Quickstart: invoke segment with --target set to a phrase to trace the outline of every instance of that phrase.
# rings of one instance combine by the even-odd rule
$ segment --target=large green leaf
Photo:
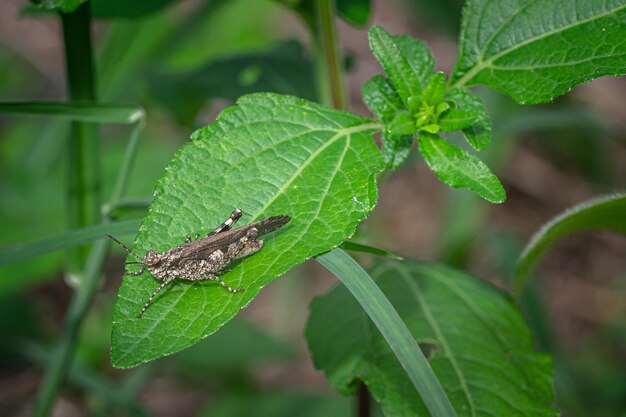
[[[508,94],[520,103],[535,103],[549,101],[567,92],[577,85],[601,76],[626,74],[626,0],[502,0],[495,3],[489,0],[474,0],[466,3],[460,40],[460,54],[451,78],[452,86],[459,87],[483,83]]]
[[[513,285],[514,294],[519,297],[522,293],[531,271],[542,255],[555,241],[569,234],[588,230],[601,229],[611,230],[626,235],[626,193],[620,193],[594,199],[577,205],[555,217],[544,225],[530,240],[519,259],[515,274]]]
[[[488,201],[495,203],[502,203],[506,197],[505,191],[497,178],[482,161],[473,155],[436,135],[425,132],[420,132],[418,139],[419,150],[429,167],[441,181],[454,188],[465,188],[475,192]]]
[[[403,319],[416,341],[428,355],[430,363],[459,416],[556,416],[552,386],[552,369],[550,357],[534,352],[530,332],[519,312],[507,296],[484,282],[445,266],[407,262],[386,261],[379,264],[370,273]],[[340,286],[313,302],[306,334],[316,367],[323,369],[331,383],[342,393],[354,393],[356,379],[365,382],[375,399],[380,402],[386,416],[429,416],[423,404],[392,351],[357,302],[344,287]]]
[[[254,94],[240,98],[237,106],[226,109],[215,123],[195,132],[192,141],[181,149],[156,187],[154,200],[137,237],[133,250],[142,256],[149,249],[162,251],[181,244],[186,234],[207,233],[223,221],[236,206],[245,212],[239,223],[244,224],[269,216],[284,214],[292,216],[291,222],[277,232],[266,236],[263,250],[232,267],[222,278],[234,287],[245,288],[245,293],[232,294],[211,282],[195,283],[176,281],[157,297],[141,320],[135,318],[142,306],[159,282],[145,272],[141,277],[124,277],[115,310],[112,340],[112,362],[117,367],[130,367],[188,347],[217,330],[255,297],[261,288],[296,264],[335,247],[352,235],[358,222],[364,219],[375,204],[377,197],[375,174],[382,169],[382,159],[370,135],[381,126],[365,118],[331,109],[300,99],[272,94]]]

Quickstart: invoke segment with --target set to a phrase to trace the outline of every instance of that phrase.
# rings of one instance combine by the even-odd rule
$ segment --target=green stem
[[[95,124],[74,121],[68,145],[67,200],[67,229],[77,229],[99,222],[100,214],[100,159],[99,140]],[[61,15],[64,39],[68,93],[70,100],[77,103],[94,103],[96,100],[91,41],[89,4],[85,3],[71,13]],[[81,271],[88,253],[88,247],[83,247],[68,253],[68,274],[74,274]]]
[[[313,37],[315,45],[316,70],[318,93],[321,103],[338,109],[347,110],[346,90],[344,82],[341,53],[338,45],[334,21],[335,11],[335,5],[334,0],[317,0],[315,3],[315,21]]]
[[[35,407],[34,417],[44,417],[49,415],[60,386],[67,374],[71,365],[71,361],[76,349],[76,342],[80,327],[86,315],[99,283],[103,264],[106,258],[109,246],[109,242],[103,238],[94,244],[87,260],[84,277],[76,291],[72,300],[62,334],[51,356],[50,362],[43,379]]]
[[[359,382],[357,388],[357,392],[356,399],[357,417],[369,417],[372,415],[371,408],[371,395],[367,387],[364,382]]]
[[[76,343],[80,328],[86,316],[99,284],[102,269],[110,244],[109,240],[102,238],[93,245],[86,261],[83,277],[72,299],[62,334],[52,354],[52,358],[44,376],[35,406],[34,416],[39,417],[48,416],[60,387],[68,372],[76,349]],[[97,135],[88,131],[95,126],[87,123],[74,123],[74,133],[70,142],[70,185],[69,198],[70,226],[83,227],[95,222],[100,217],[99,144]],[[95,102],[95,87],[91,47],[89,7],[87,3],[82,5],[71,14],[62,15],[70,96],[73,102]],[[118,176],[110,204],[115,204],[122,196],[127,184],[130,170],[136,153],[138,140],[143,127],[143,117],[133,131],[120,172]],[[103,222],[109,222],[110,218],[105,218]]]
[[[133,165],[137,151],[140,135],[145,125],[145,119],[142,117],[133,128],[130,139],[125,151],[124,159],[120,168],[113,192],[110,197],[110,202],[116,204],[122,197],[125,191],[131,169]]]

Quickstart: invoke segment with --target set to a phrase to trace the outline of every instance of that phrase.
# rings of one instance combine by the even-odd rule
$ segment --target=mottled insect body
[[[224,288],[233,293],[242,292],[244,289],[234,289],[219,278],[218,274],[223,273],[226,267],[234,260],[256,253],[262,248],[263,242],[258,237],[271,232],[283,226],[290,220],[290,216],[276,216],[264,219],[235,229],[230,229],[242,215],[241,209],[235,209],[229,218],[205,237],[194,241],[187,235],[184,244],[160,253],[150,249],[142,258],[135,254],[126,246],[109,234],[106,235],[125,248],[127,252],[137,258],[140,262],[130,262],[142,265],[139,271],[125,273],[131,275],[141,275],[146,267],[152,275],[163,282],[153,293],[144,306],[138,316],[140,318],[149,306],[156,294],[175,279],[180,279],[193,281],[206,280],[213,280],[219,282]]]

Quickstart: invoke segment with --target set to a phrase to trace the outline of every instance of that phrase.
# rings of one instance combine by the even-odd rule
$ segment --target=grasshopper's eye
[[[145,254],[144,261],[147,265],[155,265],[159,263],[160,261],[160,256],[155,252],[156,251],[150,250]]]

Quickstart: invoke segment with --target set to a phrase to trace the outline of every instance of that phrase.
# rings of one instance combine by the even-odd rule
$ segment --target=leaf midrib
[[[451,349],[444,334],[439,326],[427,304],[425,299],[421,296],[420,291],[415,279],[410,276],[405,268],[394,268],[399,274],[411,291],[418,303],[426,320],[429,324],[442,348],[457,376],[462,390],[466,396],[470,409],[471,416],[476,416],[476,407],[474,403],[473,398],[467,384],[467,381],[457,361],[454,353]]]
[[[429,276],[435,279],[447,287],[448,290],[456,295],[459,300],[462,300],[465,305],[474,315],[477,318],[482,322],[486,329],[493,335],[494,339],[498,341],[503,351],[508,351],[510,349],[502,335],[489,324],[489,320],[487,320],[476,305],[461,291],[454,285],[451,285],[446,275],[442,273],[443,272],[438,270],[430,272]],[[529,398],[532,398],[532,393],[528,392],[528,390],[523,388],[533,385],[528,380],[528,376],[524,369],[517,362],[513,361],[512,363],[519,369],[520,373],[526,377],[527,384],[521,386],[522,390],[527,394]],[[511,408],[515,409],[512,403],[508,402]]]
[[[254,214],[251,222],[259,220],[259,216],[263,214],[268,207],[296,180],[304,169],[308,167],[313,160],[327,148],[336,142],[340,138],[344,136],[350,136],[351,134],[369,130],[373,130],[383,128],[379,123],[368,123],[366,124],[358,125],[350,128],[337,130],[337,133],[328,140],[324,145],[320,147],[305,160],[305,161],[294,173],[277,191],[272,198],[268,200],[264,206]]]
[[[485,69],[491,67],[494,61],[529,44],[547,37],[573,28],[580,25],[599,19],[626,9],[626,6],[622,6],[606,12],[577,22],[573,24],[557,28],[533,37],[527,39],[508,48],[503,50],[485,61],[481,61],[484,54],[484,49],[481,53],[481,58],[478,59],[473,68],[467,72],[452,85],[452,88],[455,88],[464,86],[476,75]],[[497,31],[502,30],[499,27]]]

